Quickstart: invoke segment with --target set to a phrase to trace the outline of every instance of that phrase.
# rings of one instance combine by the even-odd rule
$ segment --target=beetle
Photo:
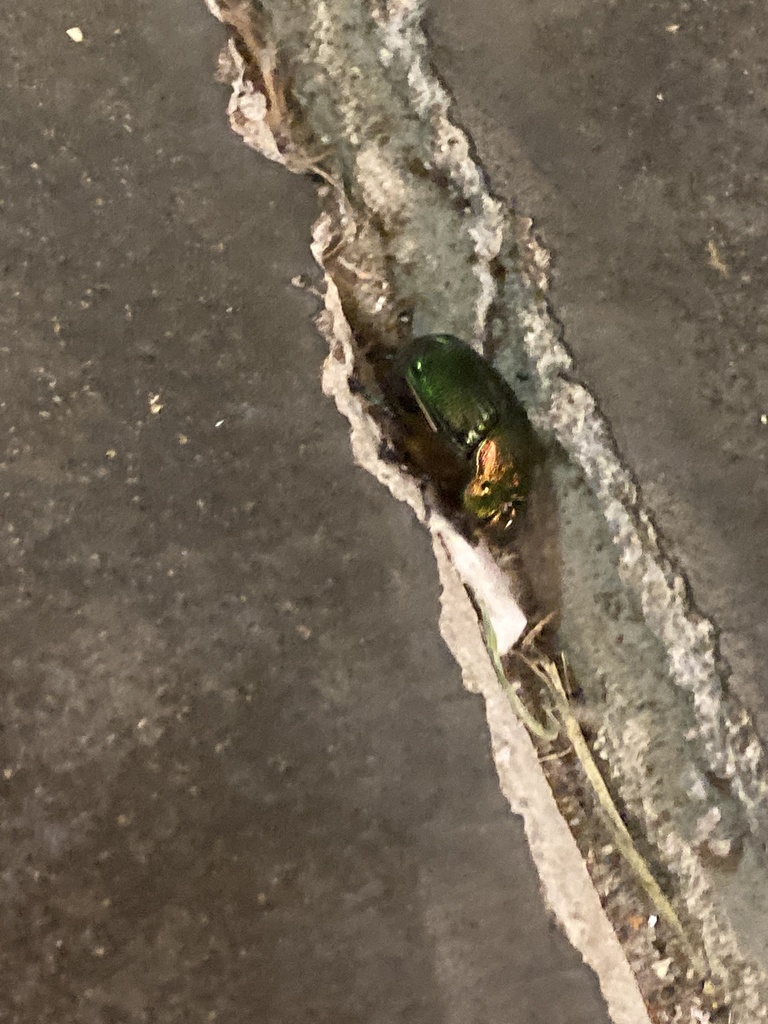
[[[460,498],[464,511],[476,522],[506,529],[512,527],[523,508],[530,489],[537,456],[536,438],[526,412],[511,387],[492,365],[465,342],[449,334],[431,334],[414,339],[398,352],[396,359],[397,371],[431,431],[444,440],[468,466]]]

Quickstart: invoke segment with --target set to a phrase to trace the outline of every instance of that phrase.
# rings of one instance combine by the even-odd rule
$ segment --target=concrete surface
[[[58,8],[33,0],[3,12],[2,204],[2,542],[0,589],[2,699],[0,1020],[22,1024],[198,1021],[597,1024],[605,1018],[595,982],[545,914],[520,828],[497,791],[480,701],[467,695],[436,631],[438,588],[425,537],[407,512],[351,463],[346,428],[318,387],[323,345],[310,323],[314,302],[290,287],[291,275],[311,272],[307,246],[313,207],[310,186],[249,153],[229,132],[223,114],[226,95],[210,78],[222,31],[198,3],[69,3]],[[85,35],[81,44],[64,34],[76,25]]]
[[[535,564],[557,559],[554,584],[535,617],[559,602],[559,636],[582,698],[600,729],[598,740],[628,818],[662,863],[705,947],[709,965],[733,1023],[753,1024],[766,1016],[764,871],[766,786],[758,741],[734,700],[723,701],[723,675],[710,623],[688,613],[683,585],[656,551],[656,538],[636,506],[635,486],[606,442],[589,393],[557,372],[570,362],[550,314],[517,272],[518,231],[488,194],[463,139],[444,114],[448,98],[430,74],[424,40],[413,20],[423,6],[416,0],[361,4],[354,0],[270,0],[266,19],[257,4],[221,3],[221,12],[240,36],[231,64],[233,129],[276,158],[279,146],[305,169],[323,156],[325,181],[343,188],[345,204],[326,188],[329,221],[324,220],[329,268],[361,355],[354,369],[412,329],[453,331],[466,337],[488,326],[497,365],[573,467],[559,459],[551,467],[558,514],[543,545],[531,537]],[[456,82],[460,116],[474,120],[473,91],[496,100],[516,47],[547,62],[550,46],[557,57],[556,10],[538,35],[524,27],[541,13],[489,5],[479,10],[432,9],[435,38],[443,30],[452,45],[434,55]],[[482,136],[490,153],[503,150],[514,167],[516,136],[502,102],[494,103]],[[671,389],[670,404],[694,438],[701,423],[694,400],[688,410],[684,367]],[[612,57],[622,57],[635,24],[612,7],[605,16]],[[513,100],[531,93],[530,146],[547,152],[547,122],[536,123],[536,83],[521,76]],[[708,271],[730,281],[733,270],[723,261],[724,244],[713,230],[700,243]],[[760,676],[733,657],[735,686],[743,696]],[[659,418],[653,394],[619,389],[616,403],[640,401]],[[574,97],[555,93],[550,114],[579,115]],[[617,332],[610,351],[617,366],[635,341]],[[382,479],[392,478],[391,469],[376,462],[374,445],[363,460]],[[599,58],[604,49],[582,46],[575,71]],[[632,106],[617,133],[635,134],[640,117]],[[350,408],[344,378],[334,390],[342,408]],[[584,93],[599,96],[604,80],[596,73]],[[725,415],[718,427],[723,435],[742,421]],[[693,479],[710,468],[702,446]],[[672,455],[668,464],[687,467],[691,452]],[[496,26],[503,43],[484,49]],[[682,25],[674,22],[658,30],[675,37]],[[589,214],[599,222],[603,209],[594,199]],[[523,569],[540,574],[521,551]],[[290,89],[291,104],[279,102],[282,88]],[[565,165],[561,174],[581,200]],[[600,282],[586,275],[587,295]],[[665,443],[674,447],[679,435],[670,430]],[[646,139],[663,133],[651,122]],[[644,299],[653,310],[651,279]],[[688,1011],[669,1006],[670,1019]],[[700,606],[711,612],[707,589]],[[466,40],[477,43],[467,60]],[[652,102],[666,102],[660,88]],[[641,414],[634,429],[647,429]],[[752,413],[762,430],[763,413]],[[610,174],[597,188],[610,188]],[[344,348],[343,329],[334,338]],[[696,536],[687,554],[696,556]]]
[[[733,669],[732,685],[754,713],[764,738],[768,733],[768,700],[764,667],[768,658],[768,330],[768,179],[765,174],[768,90],[764,62],[768,28],[756,4],[691,3],[669,0],[654,4],[533,2],[430,0],[428,26],[436,66],[458,103],[458,117],[471,134],[497,192],[534,219],[535,228],[554,257],[552,302],[582,375],[600,402],[671,551],[690,580],[698,607],[722,629],[722,650]]]

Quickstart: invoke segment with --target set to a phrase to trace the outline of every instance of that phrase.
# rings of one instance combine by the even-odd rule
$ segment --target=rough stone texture
[[[224,95],[209,78],[222,33],[200,4],[95,2],[56,7],[34,0],[3,13],[0,26],[7,97],[0,114],[6,145],[0,166],[2,421],[2,515],[0,593],[2,699],[0,1021],[26,1022],[377,1021],[594,1024],[604,1018],[595,983],[545,915],[519,825],[497,791],[479,699],[468,696],[436,632],[437,584],[426,540],[408,512],[350,462],[346,429],[318,387],[324,348],[309,321],[315,304],[289,287],[293,273],[311,273],[307,241],[313,209],[310,187],[243,149],[223,122]],[[64,34],[75,25],[85,34],[81,44]]]
[[[531,214],[546,246],[554,253],[552,301],[582,375],[597,396],[671,550],[690,579],[698,606],[722,628],[722,650],[734,669],[733,685],[755,715],[764,737],[768,732],[764,665],[768,656],[768,523],[766,519],[768,439],[768,368],[766,285],[768,278],[765,160],[767,88],[764,64],[766,26],[755,3],[693,5],[672,0],[649,4],[522,2],[431,0],[428,28],[438,69],[456,98],[461,120],[472,134],[495,188],[523,213]]]

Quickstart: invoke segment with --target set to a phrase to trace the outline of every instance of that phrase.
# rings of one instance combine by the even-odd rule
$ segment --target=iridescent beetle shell
[[[530,489],[536,447],[534,435],[525,411],[511,388],[491,364],[460,339],[449,335],[428,335],[413,340],[400,355],[405,383],[432,430],[448,440],[471,463],[470,478],[462,492],[462,505],[467,513],[479,522],[508,527],[514,523]]]

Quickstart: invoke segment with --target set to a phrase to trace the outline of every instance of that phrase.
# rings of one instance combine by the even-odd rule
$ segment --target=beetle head
[[[512,526],[525,499],[525,488],[519,471],[496,435],[489,436],[477,447],[474,458],[475,473],[463,493],[464,509],[475,518],[490,525],[508,528]]]

